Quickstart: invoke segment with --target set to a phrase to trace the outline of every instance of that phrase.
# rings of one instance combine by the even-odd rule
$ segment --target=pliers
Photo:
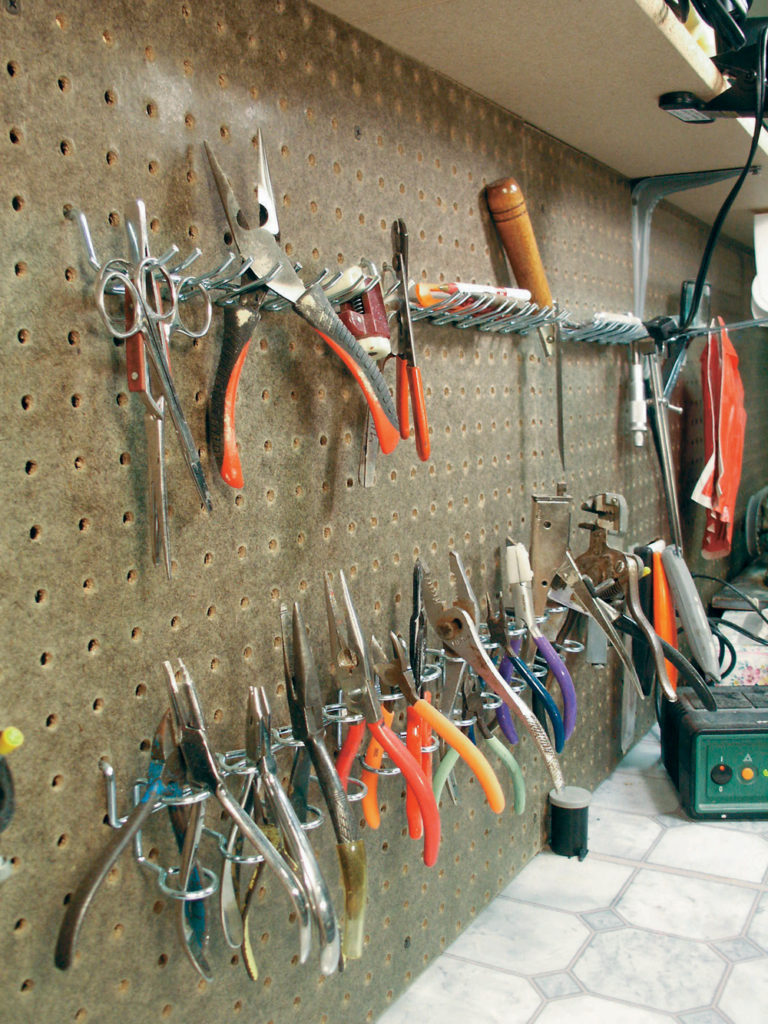
[[[299,932],[299,956],[302,963],[308,959],[311,946],[311,927],[310,906],[301,880],[259,827],[230,792],[214,751],[209,741],[200,703],[191,677],[184,663],[178,658],[180,678],[178,682],[173,668],[169,661],[164,662],[179,751],[187,783],[192,786],[205,788],[215,797],[221,808],[274,872],[288,894],[297,917]]]
[[[562,716],[558,707],[545,685],[535,674],[513,648],[509,635],[506,610],[501,595],[495,610],[492,605],[490,595],[486,595],[486,620],[491,641],[499,646],[501,653],[499,672],[508,683],[515,676],[524,681],[541,704],[542,709],[549,717],[552,726],[554,747],[557,754],[562,751],[565,739],[565,729]],[[508,708],[502,704],[497,710],[497,718],[502,731],[509,742],[513,744],[517,742],[517,734]]]
[[[308,322],[342,360],[358,382],[371,412],[382,451],[386,453],[393,451],[399,440],[396,411],[386,383],[373,360],[340,320],[319,284],[306,287],[276,240],[279,230],[276,206],[260,129],[257,134],[258,154],[257,180],[258,224],[251,225],[231,185],[207,143],[205,147],[235,246],[243,258],[242,287],[233,294],[239,299],[224,340],[209,410],[209,424],[213,451],[223,479],[233,487],[243,487],[243,477],[235,436],[235,402],[238,383],[258,313],[245,304],[250,291],[263,287],[290,302],[295,312]]]
[[[454,763],[460,757],[465,761],[478,779],[493,811],[500,814],[504,809],[505,801],[503,791],[491,766],[482,753],[454,723],[433,705],[428,692],[421,696],[416,686],[405,641],[393,632],[389,634],[395,658],[378,662],[374,669],[391,691],[400,691],[407,701],[406,728],[406,745],[417,760],[421,758],[422,768],[431,780],[431,754],[426,748],[430,746],[432,730],[454,751]],[[422,821],[418,806],[410,791],[405,798],[410,838],[419,838],[422,833]],[[434,798],[439,799],[439,790],[433,785]]]
[[[563,711],[564,741],[572,735],[576,723],[577,707],[576,693],[569,671],[549,640],[542,632],[538,625],[534,611],[531,584],[533,577],[528,553],[524,545],[507,538],[505,551],[507,579],[512,588],[516,623],[525,627],[559,686],[562,700]]]
[[[432,866],[437,860],[440,841],[440,820],[436,801],[419,763],[387,724],[376,692],[369,648],[364,639],[358,617],[353,605],[344,574],[340,570],[339,575],[344,618],[342,618],[329,573],[325,573],[325,590],[333,664],[350,710],[362,715],[362,721],[351,725],[337,759],[336,766],[343,785],[347,785],[351,767],[361,745],[366,729],[370,734],[369,748],[375,744],[389,755],[393,763],[402,773],[408,787],[413,790],[424,824],[423,858],[425,865]],[[377,828],[380,820],[377,791],[378,776],[373,770],[363,771],[363,779],[368,787],[363,803],[365,818],[370,827]],[[376,768],[374,750],[366,758],[369,768]]]
[[[345,922],[342,951],[345,958],[359,959],[362,955],[367,887],[366,845],[359,835],[358,821],[350,806],[345,790],[324,740],[325,725],[319,681],[304,622],[298,605],[294,603],[292,613],[285,604],[281,605],[281,619],[284,674],[294,740],[303,743],[297,758],[311,761],[330,816],[336,839],[337,851],[345,894]],[[306,806],[305,794],[300,801]]]
[[[112,834],[109,841],[89,872],[83,879],[68,903],[58,935],[54,960],[56,966],[62,970],[68,969],[73,961],[81,928],[88,910],[98,890],[122,852],[131,844],[162,798],[180,796],[185,773],[174,734],[174,725],[170,712],[166,710],[153,735],[147,785],[141,798],[121,827]]]
[[[439,598],[439,585],[437,579],[425,566],[425,605],[428,619],[446,648],[456,656],[466,662],[502,700],[521,721],[539,750],[556,789],[564,788],[564,780],[558,759],[542,726],[519,696],[501,676],[488,655],[479,636],[471,614],[458,601],[447,605]]]
[[[508,747],[499,740],[492,732],[491,726],[484,720],[487,709],[483,692],[475,686],[474,679],[467,678],[462,689],[462,717],[468,724],[469,736],[461,735],[485,761],[484,755],[479,751],[478,732],[489,748],[498,757],[508,770],[513,785],[515,813],[521,814],[525,811],[526,799],[525,781],[521,768]],[[459,756],[457,750],[452,747],[443,757],[434,778],[433,789],[438,800],[443,787],[455,765]]]
[[[416,361],[413,326],[409,300],[408,232],[404,221],[398,218],[392,226],[393,248],[393,266],[398,278],[400,289],[399,321],[400,325],[396,370],[396,404],[400,435],[405,441],[410,437],[409,398],[413,410],[415,439],[417,454],[421,461],[427,461],[430,456],[430,442],[423,383],[420,370]]]

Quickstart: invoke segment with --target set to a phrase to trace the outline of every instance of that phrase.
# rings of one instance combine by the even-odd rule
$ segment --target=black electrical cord
[[[764,613],[756,601],[735,585],[719,577],[702,573],[691,573],[693,579],[702,579],[717,583],[725,587],[733,592],[740,598],[746,602],[758,615],[765,624],[768,625],[768,618]]]
[[[723,203],[711,228],[702,257],[695,282],[693,294],[684,319],[680,325],[680,333],[686,331],[691,325],[700,305],[704,287],[714,249],[726,218],[746,178],[750,172],[758,146],[765,110],[766,86],[765,76],[766,70],[766,45],[768,41],[768,28],[763,28],[760,33],[757,45],[755,127],[747,159],[734,185]]]
[[[768,639],[756,634],[737,623],[731,621],[724,618],[712,619],[709,622],[718,628],[725,626],[746,637],[750,640],[762,646],[768,646]]]
[[[659,637],[659,639],[664,657],[676,668],[680,674],[696,692],[706,709],[712,711],[718,710],[716,703],[710,688],[702,676],[688,659],[675,647]],[[616,629],[648,645],[648,641],[643,632],[634,620],[625,615],[621,615],[612,623]]]
[[[719,630],[716,623],[709,619],[710,629],[713,636],[717,639],[719,646],[718,657],[718,661],[720,668],[720,678],[722,682],[733,670],[737,661],[737,652],[732,642],[723,634]],[[723,668],[724,656],[727,651],[729,658],[728,668]]]

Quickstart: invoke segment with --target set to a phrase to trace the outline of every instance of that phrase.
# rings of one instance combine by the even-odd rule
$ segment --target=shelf
[[[519,0],[381,0],[375,5],[360,4],[355,0],[315,0],[319,6],[404,54],[410,56],[485,97],[529,123],[630,178],[741,165],[747,157],[753,123],[721,118],[712,124],[685,124],[657,108],[659,94],[688,89],[707,101],[725,88],[721,75],[662,0],[629,0],[617,5],[614,0],[539,0],[534,4]],[[757,163],[765,163],[765,173],[748,178],[726,223],[725,232],[752,248],[752,212],[768,207],[768,133],[764,132]],[[677,194],[671,202],[710,224],[732,182]]]

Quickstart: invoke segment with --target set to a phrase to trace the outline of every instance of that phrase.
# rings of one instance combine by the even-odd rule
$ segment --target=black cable
[[[759,645],[768,646],[768,639],[760,636],[748,630],[741,625],[724,618],[709,620],[711,625],[719,627],[726,626],[751,640]]]
[[[714,626],[710,619],[710,629],[713,635],[718,640],[719,646],[718,660],[720,667],[720,673],[721,681],[727,677],[733,670],[737,662],[737,652],[732,642],[723,634],[719,630],[716,624]],[[730,657],[729,663],[726,669],[723,668],[724,654],[727,651]]]
[[[716,217],[707,240],[695,282],[692,298],[684,319],[680,325],[681,332],[689,328],[698,310],[714,249],[726,218],[751,168],[756,153],[763,124],[766,88],[765,76],[766,68],[766,45],[768,41],[768,28],[763,28],[760,33],[757,46],[755,128],[747,159],[734,185],[722,205]]]
[[[691,573],[694,579],[702,579],[717,583],[727,588],[733,592],[744,601],[758,614],[762,621],[768,625],[768,619],[757,603],[743,591],[731,583],[719,577],[702,573]]]
[[[696,692],[707,710],[713,711],[717,710],[717,706],[708,684],[692,663],[673,646],[663,639],[659,638],[664,657],[674,666]],[[616,629],[647,644],[648,640],[642,630],[632,619],[625,615],[621,615],[612,623]]]

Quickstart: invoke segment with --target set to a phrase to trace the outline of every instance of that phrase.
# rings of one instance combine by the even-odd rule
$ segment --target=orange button
[[[755,772],[753,768],[749,767],[743,767],[740,772],[741,778],[745,781],[752,781],[755,776]]]

